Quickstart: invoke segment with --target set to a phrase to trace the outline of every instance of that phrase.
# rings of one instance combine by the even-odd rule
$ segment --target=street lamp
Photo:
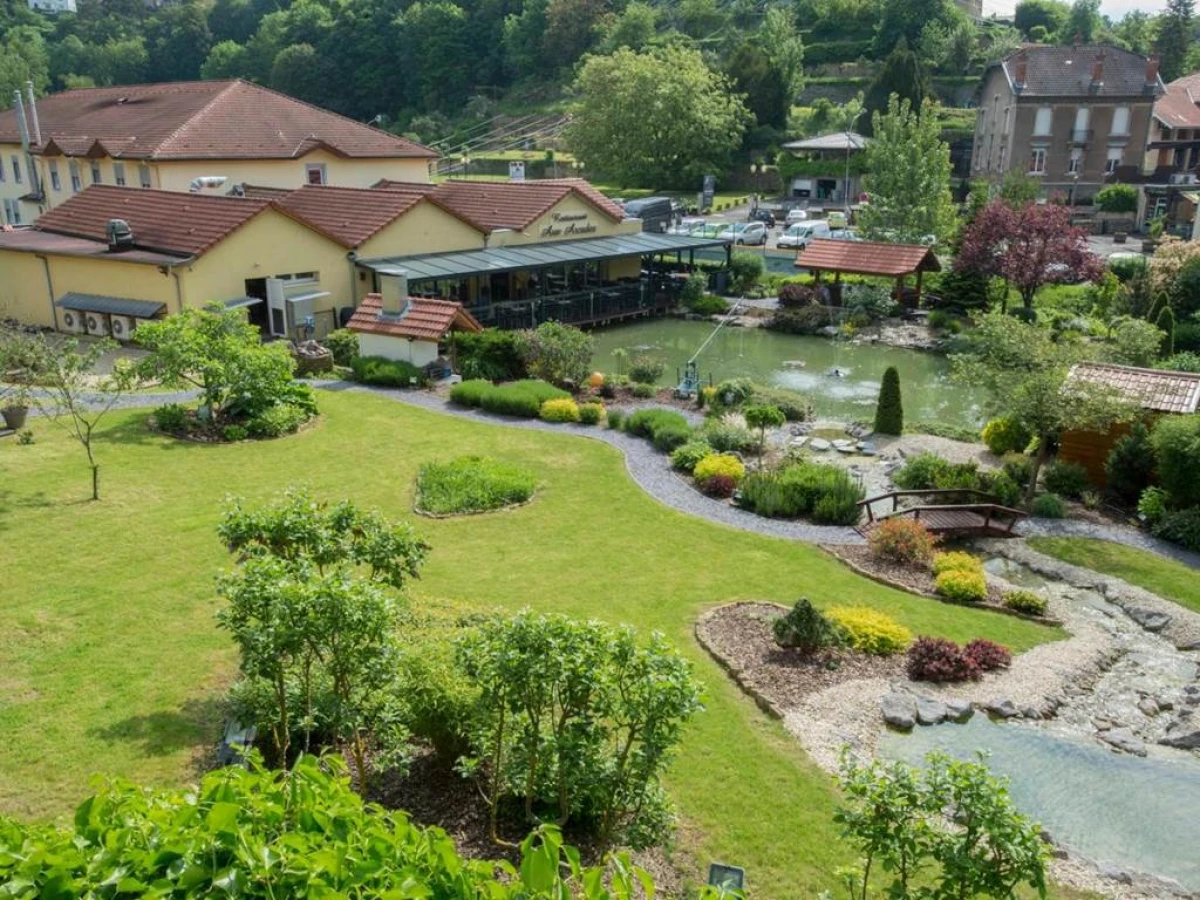
[[[758,205],[760,189],[760,175],[765,167],[763,164],[756,163],[752,163],[750,169],[754,182],[754,209],[757,209]]]
[[[845,134],[846,144],[845,176],[843,188],[845,207],[846,226],[850,224],[851,213],[850,204],[850,179],[851,135],[858,119],[866,110],[861,108],[848,122]]]

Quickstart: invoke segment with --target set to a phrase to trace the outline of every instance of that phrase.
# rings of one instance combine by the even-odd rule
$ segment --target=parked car
[[[799,222],[805,221],[810,217],[806,209],[796,207],[788,210],[785,220],[785,224],[789,226]]]
[[[765,245],[767,240],[767,227],[762,222],[751,222],[749,223],[735,223],[722,229],[718,236],[723,239],[730,240],[736,245]]]
[[[623,206],[626,217],[641,219],[643,232],[664,233],[670,228],[674,221],[674,207],[672,199],[667,197],[657,197],[653,196],[629,201]]]
[[[708,224],[704,218],[686,217],[680,220],[678,225],[671,227],[667,232],[672,234],[689,235],[697,234]]]
[[[828,236],[830,239],[857,242],[863,241],[863,239],[858,233],[851,229],[845,228],[840,229],[833,229]]]
[[[773,229],[776,224],[775,214],[765,207],[756,207],[749,212],[749,221],[754,222],[761,222],[769,229]]]
[[[693,234],[696,236],[706,238],[716,238],[720,237],[727,226],[717,223],[706,223]]]
[[[786,248],[803,249],[813,240],[817,238],[830,238],[831,230],[827,221],[819,220],[811,222],[801,222],[791,225],[779,236],[777,244],[778,248]]]
[[[844,211],[833,210],[827,214],[826,219],[831,229],[843,229],[849,226],[847,215]]]

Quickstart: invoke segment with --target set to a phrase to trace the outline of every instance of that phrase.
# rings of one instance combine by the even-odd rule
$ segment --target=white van
[[[777,246],[783,248],[803,249],[815,238],[829,238],[831,233],[830,227],[827,221],[820,220],[809,222],[800,222],[789,226],[778,239]]]

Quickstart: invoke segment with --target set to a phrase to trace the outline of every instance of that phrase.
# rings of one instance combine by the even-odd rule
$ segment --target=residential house
[[[76,0],[28,0],[28,8],[37,12],[52,15],[56,15],[60,13],[67,12],[75,13],[77,10],[77,4]]]
[[[829,204],[844,207],[850,203],[856,203],[862,192],[861,178],[863,152],[871,139],[850,131],[842,131],[784,143],[782,147],[795,157],[794,161],[782,161],[780,168],[791,179],[784,185],[788,196],[817,205]]]
[[[1011,171],[1029,175],[1041,181],[1043,197],[1059,192],[1075,204],[1086,204],[1106,182],[1137,179],[1146,153],[1154,102],[1165,91],[1158,70],[1158,61],[1111,46],[1056,46],[1027,45],[992,66],[985,72],[978,94],[979,113],[977,117],[971,167],[972,177],[999,179]]]
[[[30,87],[17,107],[0,112],[0,198],[3,202],[4,224],[26,224],[91,185],[114,185],[173,191],[211,191],[241,183],[292,189],[308,184],[328,184],[366,188],[384,178],[428,183],[430,163],[438,154],[418,144],[245,81],[227,80],[136,85],[72,90],[35,99]]]
[[[1200,217],[1195,215],[1200,201],[1200,72],[1172,81],[1154,106],[1150,135],[1144,166],[1143,206],[1141,213],[1143,221],[1165,215],[1169,229],[1191,237],[1200,226]]]

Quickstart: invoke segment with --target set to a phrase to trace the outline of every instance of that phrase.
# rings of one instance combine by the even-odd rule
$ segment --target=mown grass
[[[0,534],[6,567],[0,585],[0,733],[4,738],[4,763],[0,767],[0,811],[34,819],[66,815],[85,794],[92,773],[109,773],[159,785],[187,781],[220,733],[222,692],[234,675],[235,657],[228,638],[215,627],[214,575],[231,564],[214,531],[225,498],[236,494],[256,503],[292,484],[307,484],[319,497],[350,499],[397,517],[408,517],[417,467],[452,451],[514,461],[538,473],[538,501],[503,514],[416,521],[416,528],[433,549],[412,602],[443,598],[476,609],[536,607],[661,630],[693,659],[707,686],[706,709],[689,729],[668,784],[681,812],[680,856],[701,866],[714,859],[747,866],[754,897],[787,900],[834,887],[834,869],[850,860],[833,824],[834,788],[779,724],[765,717],[698,647],[692,633],[697,614],[714,604],[749,598],[789,602],[804,594],[819,606],[853,603],[888,612],[918,634],[991,638],[1019,651],[1062,634],[1022,620],[906,595],[862,579],[815,547],[749,534],[676,513],[648,497],[628,478],[619,452],[597,441],[469,422],[405,407],[384,398],[322,392],[319,425],[279,441],[212,446],[176,442],[146,431],[143,412],[114,415],[98,440],[104,500],[90,504],[84,455],[50,424],[34,421],[35,445],[0,442]]]
[[[1034,549],[1072,564],[1082,566],[1121,579],[1200,613],[1200,572],[1191,567],[1147,551],[1099,539],[1067,537],[1030,537],[1028,542]]]

